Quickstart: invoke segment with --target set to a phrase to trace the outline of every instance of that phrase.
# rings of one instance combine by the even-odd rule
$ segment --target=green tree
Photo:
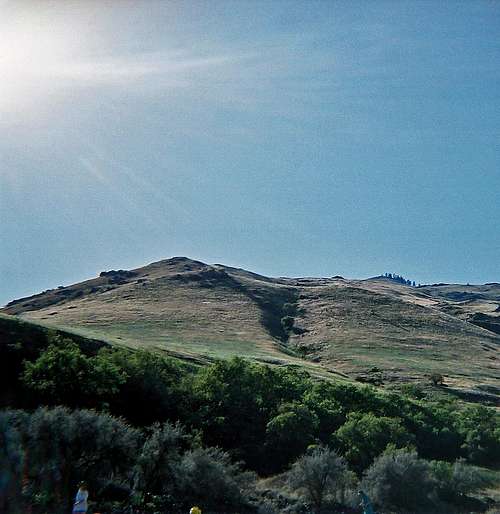
[[[114,397],[110,409],[115,415],[124,416],[135,425],[142,426],[147,426],[156,422],[175,421],[181,417],[182,405],[191,405],[190,390],[184,386],[184,380],[191,376],[191,372],[188,367],[179,363],[174,360],[150,351],[132,351],[120,349],[102,352],[102,356],[123,372],[124,379],[120,387],[120,394]]]
[[[407,432],[400,419],[385,417],[378,417],[371,413],[365,414],[357,412],[349,415],[346,423],[336,431],[334,440],[339,444],[342,449],[347,460],[355,470],[360,471],[367,468],[370,465],[374,458],[381,454],[390,444],[400,448],[410,445],[414,442],[413,436]]]
[[[14,418],[21,416],[26,420],[25,414],[8,411],[4,411],[0,413],[0,512],[21,511],[22,487],[22,478],[25,460],[25,455],[21,435],[17,429],[14,422]]]
[[[64,407],[47,408],[43,407],[30,414],[14,411],[6,411],[11,429],[17,432],[17,438],[21,446],[17,453],[22,451],[23,461],[21,483],[15,487],[22,488],[24,502],[34,507],[33,513],[53,512],[58,513],[67,512],[70,507],[69,502],[75,491],[75,486],[79,480],[87,480],[95,498],[103,487],[111,483],[127,484],[131,480],[130,471],[136,458],[140,439],[139,432],[131,428],[122,421],[109,415],[83,410],[71,411]],[[18,511],[27,511],[26,507]]]
[[[190,440],[183,430],[179,425],[175,426],[169,423],[155,424],[148,430],[148,434],[137,460],[134,470],[134,484],[133,488],[136,506],[144,509],[152,498],[159,498],[155,506],[164,509],[178,509],[180,506],[176,500],[179,495],[179,483],[182,479],[181,472],[181,456],[183,449],[189,446]]]
[[[61,404],[73,407],[98,406],[106,405],[107,401],[117,393],[125,378],[120,368],[106,358],[105,354],[99,354],[95,357],[88,357],[84,355],[76,343],[68,339],[57,339],[33,362],[25,361],[22,381],[25,387],[39,395],[41,400],[49,404]]]
[[[190,385],[192,400],[185,415],[190,424],[202,430],[205,444],[209,446],[218,446],[230,451],[238,459],[243,460],[251,469],[267,472],[268,465],[273,465],[266,456],[264,442],[266,438],[267,426],[269,422],[276,414],[281,403],[298,401],[310,385],[310,381],[304,373],[293,369],[274,370],[269,367],[254,364],[237,358],[226,361],[221,361],[202,369],[193,379]]]
[[[280,406],[277,415],[268,422],[266,429],[266,447],[268,457],[273,464],[271,470],[275,472],[283,470],[289,462],[293,461],[300,455],[304,453],[308,446],[315,442],[319,423],[317,416],[307,406],[297,403],[286,403]]]
[[[496,463],[500,462],[500,415],[493,409],[482,406],[475,406],[464,409],[455,420],[455,425],[463,438],[462,449],[464,455],[471,463],[481,464]]]

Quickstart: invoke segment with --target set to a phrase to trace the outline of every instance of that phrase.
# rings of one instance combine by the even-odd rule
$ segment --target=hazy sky
[[[261,1],[130,2],[0,1],[0,302],[90,277],[105,269],[131,268],[176,255],[239,266],[269,275],[308,275],[364,277],[393,271],[420,282],[500,282],[500,1],[491,1]]]

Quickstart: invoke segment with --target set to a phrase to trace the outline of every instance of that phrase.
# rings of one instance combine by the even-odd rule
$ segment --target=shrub
[[[181,497],[186,499],[190,502],[201,506],[202,510],[210,510],[220,512],[237,512],[246,506],[247,501],[246,496],[247,489],[251,488],[254,481],[254,474],[242,471],[241,464],[231,462],[229,454],[217,448],[196,448],[185,453],[180,464],[180,483]]]
[[[333,499],[337,493],[343,490],[348,476],[348,472],[347,467],[343,458],[339,456],[332,450],[326,447],[321,446],[314,449],[310,454],[300,457],[293,465],[289,473],[289,482],[292,487],[295,488],[312,507],[315,513],[320,514],[326,502]]]
[[[295,321],[294,317],[288,315],[281,318],[281,325],[284,331],[289,333],[292,329],[294,325]]]
[[[431,471],[436,483],[436,491],[440,499],[446,502],[458,505],[463,504],[465,498],[468,494],[473,493],[491,484],[491,478],[483,471],[462,461],[458,461],[453,464],[441,461],[432,461],[430,464]]]
[[[135,461],[140,441],[140,433],[121,420],[108,415],[84,410],[74,411],[61,407],[54,408],[40,408],[31,414],[18,411],[5,411],[2,416],[8,420],[9,431],[16,434],[10,440],[17,444],[17,448],[12,449],[12,454],[22,456],[22,474],[11,474],[15,481],[10,484],[16,491],[22,487],[24,501],[35,506],[35,511],[65,512],[69,509],[69,499],[74,495],[77,482],[81,480],[87,481],[95,499],[103,486],[114,483],[127,484],[131,478],[130,471]]]
[[[434,386],[440,386],[444,385],[444,377],[442,374],[438,373],[432,373],[429,378],[429,379]]]
[[[377,458],[365,473],[362,483],[363,488],[380,508],[389,510],[417,512],[424,511],[431,503],[430,498],[434,490],[434,484],[428,463],[417,456],[416,452],[404,450],[390,450]]]

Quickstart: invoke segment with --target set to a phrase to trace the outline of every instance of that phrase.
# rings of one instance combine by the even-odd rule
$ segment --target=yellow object
[[[195,506],[190,509],[190,514],[202,514],[201,509],[197,506]]]

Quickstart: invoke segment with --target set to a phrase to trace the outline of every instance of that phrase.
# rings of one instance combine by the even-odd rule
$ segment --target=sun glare
[[[59,27],[50,27],[34,20],[20,19],[22,20],[4,20],[0,27],[0,113],[14,112],[19,115],[27,108],[32,109],[50,97],[59,87],[57,79],[58,72],[71,61],[71,55],[75,48],[75,38],[70,37],[67,30],[63,30]]]

